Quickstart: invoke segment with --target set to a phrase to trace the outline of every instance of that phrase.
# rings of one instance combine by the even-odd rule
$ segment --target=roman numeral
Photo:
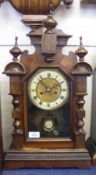
[[[43,104],[40,100],[39,104],[42,105]]]
[[[35,89],[31,89],[32,92],[35,92]]]
[[[61,89],[61,91],[66,91],[66,89]]]
[[[60,96],[60,100],[61,98],[63,101],[64,97],[65,96]]]
[[[50,107],[50,104],[48,102],[47,107]]]
[[[43,79],[42,75],[39,76],[40,80],[42,80]]]
[[[63,81],[61,82],[59,83],[61,84],[65,82]]]
[[[47,76],[49,79],[51,77],[51,73],[48,73]]]
[[[57,79],[58,75],[54,78]]]
[[[34,98],[35,101],[37,98],[37,96],[32,97]]]
[[[33,82],[36,84],[38,84],[38,82]]]

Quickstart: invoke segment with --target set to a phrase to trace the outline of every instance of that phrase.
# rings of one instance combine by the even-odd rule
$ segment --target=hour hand
[[[47,86],[41,79],[41,83],[45,88],[45,89],[44,93],[49,92],[51,92],[51,88],[49,86],[48,88],[48,84]]]

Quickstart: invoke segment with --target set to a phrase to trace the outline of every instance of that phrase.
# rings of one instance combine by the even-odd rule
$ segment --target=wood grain
[[[15,9],[24,14],[47,14],[49,12],[50,8],[50,0],[44,0],[46,1],[42,0],[10,0],[10,2],[13,6]],[[53,4],[53,8],[56,8],[59,4],[61,0],[51,0],[52,4]]]

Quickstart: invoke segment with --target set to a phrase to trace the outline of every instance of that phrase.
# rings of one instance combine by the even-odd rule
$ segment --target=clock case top
[[[9,168],[13,166],[14,168],[19,167],[28,167],[28,164],[22,164],[24,160],[19,160],[19,157],[23,155],[24,156],[26,151],[31,151],[31,153],[37,153],[39,156],[39,151],[41,152],[46,150],[51,153],[54,149],[61,152],[65,150],[68,154],[72,156],[69,160],[69,166],[82,166],[76,162],[72,164],[71,159],[77,158],[80,152],[82,161],[85,161],[85,165],[81,165],[86,167],[90,167],[90,158],[85,146],[85,132],[83,128],[84,124],[83,118],[85,117],[85,111],[83,107],[85,103],[84,96],[87,95],[87,76],[90,76],[92,73],[92,69],[90,65],[84,61],[84,57],[88,52],[83,48],[82,43],[82,38],[81,40],[79,50],[78,48],[75,55],[72,51],[67,55],[62,54],[62,48],[67,45],[67,41],[71,36],[64,33],[60,30],[53,29],[56,25],[56,21],[53,20],[52,16],[48,16],[44,24],[47,29],[45,31],[41,28],[33,30],[28,34],[31,40],[31,44],[35,46],[35,52],[32,54],[28,54],[28,51],[22,51],[18,48],[17,41],[17,37],[14,48],[10,51],[13,56],[13,61],[8,64],[5,68],[4,73],[10,77],[10,95],[14,96],[12,101],[13,107],[12,116],[14,120],[13,124],[14,128],[12,135],[12,143],[9,151],[5,158],[5,167]],[[71,88],[70,95],[71,93],[70,106],[71,111],[70,114],[70,137],[66,138],[61,137],[57,138],[53,137],[47,137],[35,139],[28,139],[28,126],[27,95],[26,93],[27,81],[39,68],[46,69],[50,68],[54,69],[57,68],[70,80],[71,84]],[[17,156],[20,163],[18,166],[14,161],[12,164],[13,158],[15,162],[15,157],[14,158],[16,151],[18,156]],[[53,165],[53,161],[50,165],[50,159],[47,167],[58,167],[58,163]],[[38,163],[34,164],[34,155],[33,160],[31,160],[31,166],[38,167]],[[68,163],[67,166],[64,159],[61,164],[61,167],[68,166]],[[60,160],[60,155],[56,157],[54,158]],[[75,152],[73,157],[70,152]],[[77,56],[79,56],[79,62],[77,62]],[[31,155],[31,159],[33,159],[31,154],[29,154],[29,160]],[[18,55],[21,55],[18,62]],[[44,167],[44,162],[40,167]],[[44,159],[46,163],[46,155]],[[64,157],[66,157],[65,154],[64,152]],[[9,159],[11,155],[11,160]],[[49,160],[51,157],[49,155]],[[70,151],[67,151],[68,148]],[[83,149],[83,152],[80,150]],[[57,154],[56,152],[54,156]]]

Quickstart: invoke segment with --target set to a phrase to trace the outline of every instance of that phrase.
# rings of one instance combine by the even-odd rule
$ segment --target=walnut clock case
[[[85,103],[84,96],[87,95],[87,76],[90,76],[92,72],[92,69],[90,65],[84,61],[84,57],[88,52],[83,48],[82,43],[82,37],[80,40],[80,47],[75,54],[71,52],[67,55],[62,55],[62,48],[67,45],[67,41],[71,36],[64,33],[60,30],[54,29],[56,25],[56,21],[51,17],[53,16],[49,16],[44,22],[46,30],[40,29],[36,29],[31,31],[28,35],[31,39],[31,43],[35,46],[35,53],[31,55],[26,51],[21,52],[17,44],[17,37],[14,48],[10,51],[13,56],[13,61],[8,64],[5,68],[4,72],[10,79],[10,93],[13,97],[12,103],[13,107],[12,116],[14,120],[13,124],[14,128],[12,135],[12,143],[8,152],[6,153],[4,163],[5,168],[12,169],[29,167],[40,168],[73,167],[84,168],[88,168],[91,166],[89,154],[85,146],[85,133],[83,128],[84,124],[83,118],[85,117],[84,105]],[[77,56],[79,56],[79,62],[77,62]],[[20,60],[17,59],[20,54]]]

